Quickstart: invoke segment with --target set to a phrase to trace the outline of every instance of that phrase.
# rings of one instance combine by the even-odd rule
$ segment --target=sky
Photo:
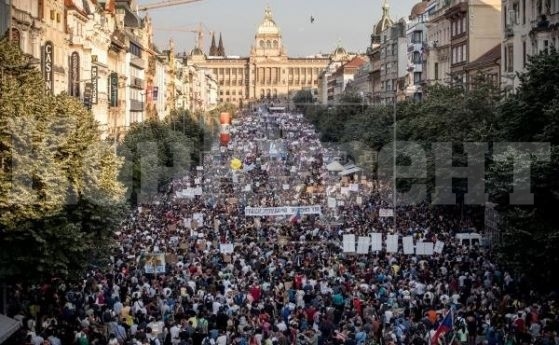
[[[264,17],[264,10],[268,4],[271,8],[275,22],[280,27],[284,46],[289,56],[296,57],[332,52],[340,42],[345,49],[352,52],[365,52],[373,27],[381,17],[383,0],[202,0],[197,2],[163,8],[154,9],[148,12],[153,21],[155,41],[159,49],[167,49],[170,37],[174,39],[177,51],[189,51],[194,48],[196,34],[187,31],[198,27],[199,23],[203,24],[207,31],[216,32],[216,41],[222,32],[226,54],[233,56],[248,56],[257,29]],[[421,0],[389,0],[391,17],[395,20],[399,18],[408,16],[414,4]],[[210,33],[206,33],[204,39],[204,50],[206,54],[211,41]],[[137,0],[140,5],[161,2],[164,0]],[[312,15],[315,19],[314,23],[309,23]]]

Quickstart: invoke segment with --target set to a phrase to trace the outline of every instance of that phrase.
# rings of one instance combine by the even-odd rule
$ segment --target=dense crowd
[[[387,206],[391,186],[356,175],[343,178],[326,170],[326,164],[336,156],[336,150],[323,148],[313,128],[298,114],[268,114],[263,111],[243,114],[236,126],[229,147],[218,148],[207,156],[202,169],[171,184],[168,191],[135,209],[116,234],[118,249],[111,258],[111,266],[92,268],[79,284],[56,280],[32,287],[14,286],[10,292],[10,315],[23,322],[21,344],[76,344],[237,345],[410,344],[429,344],[444,317],[450,312],[453,317],[453,328],[439,342],[473,345],[559,344],[556,296],[540,296],[527,290],[518,279],[495,265],[483,247],[462,245],[454,240],[455,232],[472,225],[467,218],[426,204],[397,208],[397,228],[391,218],[379,217],[379,209]],[[405,255],[401,253],[373,252],[363,255],[343,253],[341,242],[343,234],[365,235],[373,231],[411,236],[428,241],[445,241],[443,253],[427,256]],[[322,205],[323,214],[303,216],[293,221],[288,217],[247,217],[244,213],[245,206],[266,207],[285,205]],[[145,265],[151,253],[165,253],[165,272],[145,273]],[[177,192],[197,186],[202,187],[202,195],[177,198]],[[244,168],[234,171],[228,166],[232,158],[242,159]],[[359,184],[359,189],[348,194],[339,191],[350,184]],[[234,243],[233,253],[223,253],[219,245]],[[342,202],[334,208],[327,206],[327,199],[333,197]]]

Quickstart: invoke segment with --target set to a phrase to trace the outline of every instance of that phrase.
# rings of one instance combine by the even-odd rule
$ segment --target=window
[[[508,72],[513,72],[513,46],[514,45],[510,44],[505,47],[505,70]]]
[[[265,44],[264,40],[260,40],[260,48],[265,48]]]
[[[524,41],[522,42],[523,56],[523,67],[526,67],[527,59],[527,53],[526,49],[527,51],[526,41]]]
[[[272,42],[268,40],[267,42],[266,40],[266,48],[271,48],[272,47],[271,43]]]
[[[137,57],[141,58],[141,48],[137,45],[133,43],[130,43],[130,49],[129,49],[131,54]]]
[[[415,64],[419,64],[423,63],[421,61],[421,54],[417,51],[416,50],[413,54],[413,63]]]
[[[276,48],[277,50],[278,46],[278,42],[279,41],[275,40],[273,42],[273,48]]]
[[[437,80],[439,79],[439,65],[438,63],[434,63],[434,79]]]
[[[522,24],[526,24],[526,0],[522,0]]]
[[[423,32],[421,31],[414,31],[413,34],[412,39],[412,43],[421,43],[423,39],[422,36]]]
[[[420,72],[414,72],[414,84],[418,84],[421,83],[422,75],[422,73]]]

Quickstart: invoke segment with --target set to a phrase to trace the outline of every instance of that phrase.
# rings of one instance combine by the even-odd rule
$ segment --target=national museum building
[[[285,101],[288,95],[292,96],[300,89],[310,89],[316,97],[318,93],[318,85],[320,72],[330,63],[330,56],[319,55],[312,57],[287,57],[280,30],[273,18],[270,8],[266,8],[263,22],[258,28],[250,53],[249,57],[226,56],[221,36],[217,47],[214,38],[207,56],[198,48],[193,49],[187,59],[187,63],[211,70],[217,79],[219,87],[219,101],[232,103],[241,106],[247,102],[263,99]]]

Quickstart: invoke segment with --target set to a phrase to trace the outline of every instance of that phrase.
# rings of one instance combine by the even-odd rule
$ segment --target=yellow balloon
[[[235,158],[231,160],[230,167],[234,170],[239,170],[242,166],[242,162],[238,159]]]

